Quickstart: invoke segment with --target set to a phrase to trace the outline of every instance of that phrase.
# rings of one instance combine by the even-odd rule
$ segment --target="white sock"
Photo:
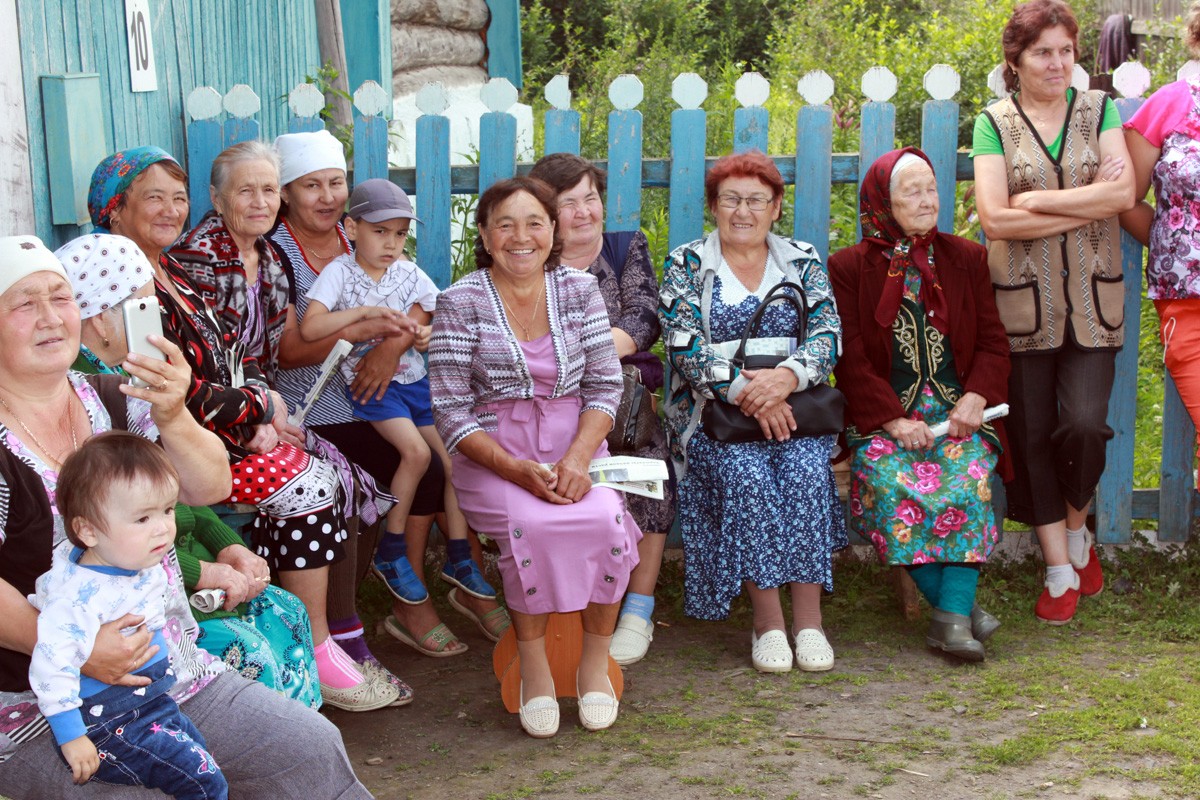
[[[1068,556],[1072,565],[1077,569],[1081,569],[1087,566],[1089,557],[1090,541],[1089,532],[1085,524],[1077,530],[1066,530],[1067,538]]]
[[[1046,567],[1046,574],[1045,585],[1049,590],[1052,597],[1060,597],[1069,589],[1079,589],[1078,575],[1074,567],[1070,564]]]

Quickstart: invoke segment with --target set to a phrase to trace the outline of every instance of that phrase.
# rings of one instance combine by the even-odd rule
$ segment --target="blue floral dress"
[[[998,538],[989,482],[1000,450],[993,427],[987,424],[968,439],[941,437],[933,448],[925,451],[903,450],[882,430],[862,434],[851,426],[846,436],[854,450],[851,465],[850,517],[852,530],[872,542],[884,564],[911,565],[933,562],[961,563],[986,561]],[[920,271],[911,266],[906,273],[903,301],[893,326],[894,344],[891,381],[910,419],[921,419],[931,426],[947,419],[962,392],[956,376],[951,349],[943,334],[927,322],[920,299]]]
[[[834,436],[795,437],[785,442],[722,443],[708,438],[701,423],[687,443],[688,472],[680,483],[678,509],[685,550],[685,613],[699,619],[720,620],[728,616],[732,599],[741,593],[744,581],[752,581],[761,588],[774,588],[792,582],[820,584],[832,592],[832,552],[847,546],[844,516],[829,463]],[[738,340],[760,302],[753,294],[732,307],[722,300],[721,275],[715,276],[709,322],[713,342]],[[777,302],[765,311],[759,333],[764,337],[794,337],[799,322],[792,306]]]

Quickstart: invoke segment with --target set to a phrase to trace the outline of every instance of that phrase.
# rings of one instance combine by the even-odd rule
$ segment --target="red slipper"
[[[1077,589],[1069,588],[1059,597],[1053,597],[1050,593],[1048,588],[1044,588],[1035,606],[1035,615],[1041,621],[1051,625],[1062,625],[1067,623],[1074,617],[1080,593]]]
[[[1102,569],[1093,546],[1089,548],[1087,565],[1082,568],[1075,568],[1079,578],[1079,593],[1084,596],[1094,596],[1102,591],[1104,583]]]

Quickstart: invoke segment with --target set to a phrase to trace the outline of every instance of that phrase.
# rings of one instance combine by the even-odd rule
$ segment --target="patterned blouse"
[[[249,426],[270,423],[272,416],[266,385],[256,359],[246,356],[239,361],[245,385],[235,389],[228,356],[231,337],[226,334],[216,316],[200,296],[200,291],[183,267],[163,252],[160,263],[184,303],[179,305],[156,276],[156,295],[162,307],[164,335],[182,350],[192,372],[186,402],[188,409],[200,423],[217,434],[235,460],[250,454],[242,445],[253,433]]]
[[[513,399],[533,399],[535,387],[518,340],[509,325],[489,269],[481,269],[466,276],[439,295],[429,350],[429,369],[434,416],[439,433],[452,453],[460,440],[477,431],[496,431],[495,415],[486,409],[487,404]],[[558,267],[546,272],[546,298],[558,377],[551,397],[579,395],[582,401],[581,412],[594,408],[614,418],[622,394],[623,384],[605,306],[594,277],[574,268]]]
[[[1146,268],[1148,297],[1152,299],[1200,298],[1200,77],[1193,77],[1163,87],[1146,101],[1125,127],[1139,131],[1152,145],[1160,147],[1161,153],[1151,173],[1156,203],[1149,241],[1149,256]]]
[[[257,285],[248,286],[238,247],[219,214],[211,210],[200,223],[171,248],[171,254],[189,273],[204,300],[217,312],[226,328],[247,346],[247,351],[256,357],[268,383],[273,385],[278,368],[278,348],[285,324],[289,299],[289,284],[277,252],[267,237],[259,236],[255,243],[259,259]],[[257,300],[257,307],[249,306],[252,299]]]
[[[55,509],[54,500],[58,474],[0,423],[0,578],[26,597],[34,591],[36,578],[50,568],[52,548],[66,540],[63,524]],[[163,633],[177,681],[169,694],[179,703],[196,694],[225,668],[223,663],[194,645],[198,629],[185,596],[174,547],[162,563],[171,578]],[[12,754],[18,745],[44,733],[49,727],[40,714],[28,681],[29,656],[0,647],[0,762]],[[124,429],[150,439],[157,439],[158,432],[150,417],[148,403],[121,395],[116,385],[121,380],[113,376],[86,376],[69,372],[71,384],[89,416],[90,428],[96,433],[113,429],[112,413],[124,413]]]
[[[686,444],[698,424],[704,403],[714,397],[726,400],[733,385],[747,380],[712,339],[709,315],[714,280],[723,259],[716,231],[705,238],[676,248],[668,258],[658,309],[668,361],[673,366],[665,406],[667,432],[678,479],[684,475]],[[769,234],[767,240],[770,260],[789,280],[802,285],[807,296],[807,339],[797,343],[793,354],[778,365],[796,372],[799,391],[827,381],[841,352],[841,325],[826,268],[810,244]]]

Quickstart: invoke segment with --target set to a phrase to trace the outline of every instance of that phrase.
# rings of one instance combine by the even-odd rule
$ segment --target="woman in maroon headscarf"
[[[966,660],[984,660],[983,642],[1000,624],[974,604],[978,570],[997,540],[997,527],[991,503],[990,479],[1002,449],[1003,433],[998,423],[984,423],[983,409],[1006,401],[1009,369],[1008,340],[995,308],[985,249],[977,243],[937,231],[938,193],[932,166],[922,151],[911,147],[884,154],[869,169],[861,190],[862,243],[834,254],[828,264],[843,328],[843,354],[835,369],[838,387],[847,397],[847,438],[852,448],[851,526],[874,543],[883,563],[905,566],[934,609],[926,644]],[[948,422],[946,435],[936,435],[931,427]]]

